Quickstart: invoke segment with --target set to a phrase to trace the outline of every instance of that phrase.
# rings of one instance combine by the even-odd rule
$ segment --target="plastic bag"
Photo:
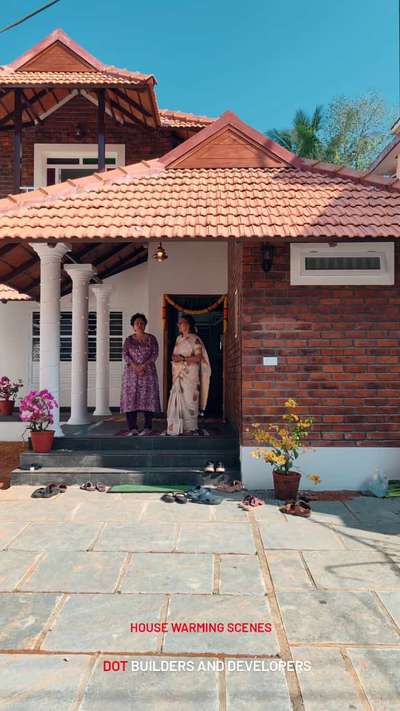
[[[367,483],[367,487],[366,491],[376,497],[382,498],[386,496],[388,489],[388,478],[380,471],[378,469]]]

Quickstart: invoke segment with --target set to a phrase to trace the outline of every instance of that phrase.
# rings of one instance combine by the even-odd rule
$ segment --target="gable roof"
[[[216,120],[206,128],[175,148],[159,160],[168,168],[202,167],[206,168],[221,167],[249,167],[263,166],[271,167],[283,164],[289,165],[293,161],[294,155],[283,147],[277,144],[242,121],[237,115],[230,111],[226,111]]]
[[[186,237],[201,238],[229,237],[244,238],[324,239],[377,237],[382,238],[400,237],[400,181],[390,181],[346,168],[299,158],[244,124],[232,112],[226,112],[215,122],[160,159],[144,162],[75,180],[0,200],[0,239],[30,240],[39,239],[112,239],[125,240]],[[260,167],[256,156],[254,166],[245,168],[240,165],[225,167],[181,167],[199,146],[214,145],[220,160],[220,144],[212,139],[232,130],[254,149],[264,150],[278,162],[275,167]]]

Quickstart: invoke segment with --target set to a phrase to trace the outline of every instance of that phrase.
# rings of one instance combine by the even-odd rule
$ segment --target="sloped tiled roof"
[[[21,293],[11,287],[4,284],[0,284],[0,302],[11,301],[29,301],[31,300],[30,296]]]
[[[161,158],[86,177],[0,200],[0,239],[134,239],[187,237],[192,238],[263,238],[310,239],[365,238],[400,238],[400,181],[356,172],[347,168],[298,158],[242,122],[233,113],[227,112],[213,123]],[[192,156],[206,144],[211,152],[214,139],[219,155],[224,135],[231,135],[233,130],[238,147],[240,141],[265,151],[279,163],[276,167],[239,167],[173,167],[187,154]]]
[[[67,86],[80,87],[97,85],[98,86],[135,85],[142,84],[153,77],[133,72],[110,71],[106,70],[102,71],[32,71],[12,70],[8,67],[2,67],[0,70],[0,86],[27,87]]]
[[[214,122],[216,120],[207,116],[193,114],[184,112],[165,109],[159,109],[159,112],[162,126],[167,126],[173,128],[201,128]]]
[[[46,199],[25,209],[16,210],[0,215],[0,238],[15,237],[30,239],[114,238],[223,237],[282,237],[291,238],[400,237],[400,192],[390,191],[339,177],[294,168],[188,169],[167,170],[156,161],[152,165],[114,177],[114,181],[98,182],[96,189],[79,191],[81,186],[64,186],[68,194],[58,199]]]

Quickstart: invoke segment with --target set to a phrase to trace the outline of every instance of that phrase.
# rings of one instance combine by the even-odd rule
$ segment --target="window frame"
[[[56,169],[56,175],[58,170],[62,167],[69,168],[86,169],[90,166],[83,165],[83,159],[98,157],[98,148],[97,144],[66,144],[56,143],[52,144],[40,143],[34,143],[34,189],[47,186],[47,168],[51,167]],[[115,164],[112,168],[125,165],[125,144],[110,144],[106,143],[106,158],[115,158]],[[79,158],[80,164],[74,166],[62,164],[49,166],[47,164],[47,159],[67,158]],[[93,165],[95,173],[96,168]]]
[[[302,285],[393,285],[395,278],[395,259],[394,242],[365,241],[351,244],[338,242],[332,243],[322,243],[290,244],[290,285]],[[306,257],[366,257],[369,256],[380,257],[381,269],[377,270],[347,270],[340,269],[305,270]]]

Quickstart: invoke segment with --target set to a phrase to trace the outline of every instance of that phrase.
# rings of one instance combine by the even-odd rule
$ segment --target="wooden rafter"
[[[21,107],[23,111],[25,110],[27,111],[37,102],[44,96],[48,93],[47,89],[42,90],[33,96],[29,99],[25,97],[22,90],[15,89],[15,92],[20,91],[22,92],[21,99]],[[7,123],[12,119],[16,120],[15,118],[16,111],[14,107],[14,110],[10,111],[7,115],[0,119],[0,127]]]
[[[117,97],[121,99],[141,113],[146,117],[152,117],[152,115],[143,105],[140,94],[139,92],[139,99],[140,103],[136,102],[133,98],[127,95],[126,90],[123,91],[116,87],[112,87],[112,91]]]

